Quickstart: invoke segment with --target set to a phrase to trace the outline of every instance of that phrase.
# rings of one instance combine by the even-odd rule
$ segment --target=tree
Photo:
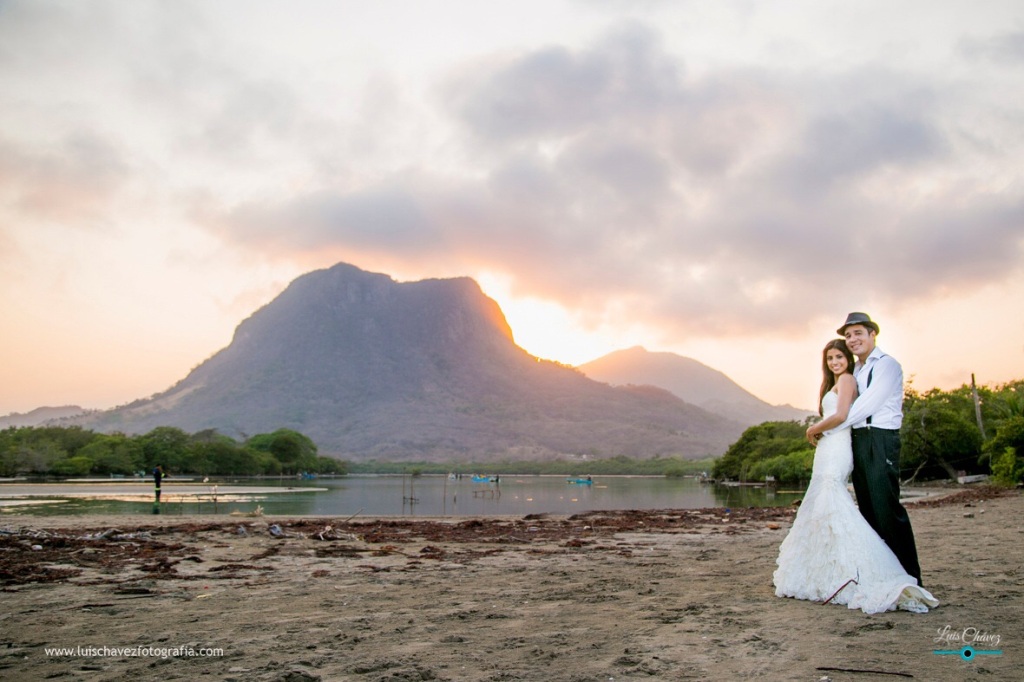
[[[2,432],[0,440],[0,469],[6,475],[15,475],[21,473],[33,473],[40,474],[49,473],[58,462],[72,454],[94,436],[93,432],[84,430],[79,427],[68,429],[57,427],[12,427]]]
[[[347,474],[347,467],[345,462],[334,458],[323,456],[317,456],[316,472],[324,474],[335,474],[342,475]]]
[[[798,462],[800,455],[810,453],[813,460],[813,447],[805,439],[806,426],[798,422],[787,422],[767,422],[749,427],[721,458],[715,461],[712,474],[716,478],[748,480],[753,478],[757,473],[753,468],[758,464],[769,459],[793,455]]]
[[[15,454],[16,468],[18,472],[24,472],[41,474],[50,472],[55,464],[66,457],[67,453],[60,446],[57,442],[46,437],[23,443],[16,449]]]
[[[1017,454],[1018,450],[1013,447],[1006,447],[1001,455],[997,457],[993,457],[992,470],[994,482],[1000,485],[1011,487],[1019,484],[1024,476],[1024,460]]]
[[[985,445],[986,457],[991,463],[991,468],[993,475],[999,478],[1001,483],[1006,485],[1015,484],[1019,479],[1019,470],[1024,467],[1021,453],[1024,453],[1024,416],[1012,416],[1002,421],[996,431],[995,436]]]
[[[777,482],[797,484],[808,481],[812,474],[814,455],[814,451],[801,449],[785,455],[781,455],[754,463],[748,471],[746,476],[750,480],[763,480],[768,476],[772,476]]]
[[[261,469],[259,459],[253,451],[240,445],[226,436],[219,439],[198,445],[203,450],[203,459],[210,465],[210,473],[225,475],[242,476],[255,475],[261,473]]]
[[[26,427],[20,431],[26,441],[36,442],[45,440],[53,443],[60,450],[70,457],[76,455],[80,449],[89,444],[98,434],[78,426],[63,427],[57,426],[39,426],[35,427]]]
[[[55,463],[53,467],[53,473],[62,476],[85,476],[91,472],[93,465],[93,461],[85,456],[77,455],[73,457],[63,459]]]
[[[979,460],[981,464],[994,466],[993,458],[1002,456],[1007,447],[1014,447],[1019,458],[1024,451],[1024,388],[1024,381],[1015,381],[1003,385],[986,393],[983,403],[988,433],[992,435],[984,445],[982,454]]]
[[[10,427],[0,431],[0,476],[15,476],[18,472],[17,451],[18,439],[17,434],[19,430],[15,427]]]
[[[304,471],[315,471],[317,466],[317,448],[313,441],[306,436],[290,429],[279,429],[269,434],[258,434],[247,441],[247,446],[255,450],[271,454],[281,464],[282,472],[286,474],[292,474]]]
[[[156,428],[139,438],[145,470],[149,470],[161,463],[167,472],[181,472],[190,470],[189,454],[190,436],[180,428],[164,426]]]
[[[139,470],[143,460],[142,449],[137,441],[129,438],[123,434],[101,435],[95,435],[92,441],[80,449],[78,457],[84,457],[92,461],[91,471],[98,474],[131,474]]]
[[[933,474],[941,472],[955,480],[959,471],[978,470],[978,459],[982,445],[981,433],[975,419],[973,404],[969,387],[965,386],[950,392],[933,389],[924,394],[919,394],[911,389],[905,394],[903,425],[901,429],[901,476],[906,472],[912,472],[908,480],[914,480],[921,471],[928,470]]]
[[[258,468],[258,473],[266,475],[279,475],[283,473],[281,464],[270,452],[252,449],[247,447],[247,451],[253,456]]]

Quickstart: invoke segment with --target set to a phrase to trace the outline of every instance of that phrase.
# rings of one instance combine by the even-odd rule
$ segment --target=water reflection
[[[769,488],[711,486],[692,479],[671,479],[663,477],[621,476],[595,477],[592,484],[577,484],[562,476],[508,476],[501,476],[498,482],[475,482],[468,476],[453,481],[444,476],[351,476],[299,482],[292,480],[219,480],[221,495],[216,508],[210,499],[175,498],[173,485],[165,487],[162,514],[252,513],[259,506],[267,515],[388,516],[478,516],[543,514],[569,514],[598,510],[720,507],[784,506],[803,496],[798,490],[777,491]],[[48,502],[26,506],[3,506],[3,513],[50,515],[101,514],[150,514],[152,502],[135,499],[99,499],[51,498]],[[278,487],[280,492],[227,497],[232,486]],[[310,484],[321,490],[314,491],[299,490]]]

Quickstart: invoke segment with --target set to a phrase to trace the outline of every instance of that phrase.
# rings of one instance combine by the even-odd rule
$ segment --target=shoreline
[[[893,612],[871,616],[839,606],[776,598],[771,580],[775,557],[796,510],[790,508],[621,510],[578,514],[456,518],[218,517],[8,517],[0,518],[0,582],[6,609],[0,616],[6,648],[0,659],[0,675],[24,680],[83,674],[101,680],[194,678],[207,673],[224,680],[390,680],[551,681],[683,679],[862,680],[866,670],[925,679],[1024,679],[1024,617],[1018,607],[1024,597],[1024,494],[985,487],[909,504],[927,587],[942,603],[928,615]],[[997,634],[1001,653],[965,660],[933,651],[960,648],[961,642],[937,642],[942,632],[963,633],[973,628],[989,637],[974,644],[986,651]],[[98,655],[87,647],[178,648],[174,655]],[[62,657],[45,651],[51,647],[82,647]],[[186,652],[219,649],[216,657]]]
[[[380,522],[414,525],[418,523],[459,525],[529,521],[548,521],[562,523],[588,518],[633,518],[629,530],[642,529],[647,523],[644,518],[675,517],[684,520],[683,527],[701,525],[711,518],[715,518],[715,524],[745,524],[754,519],[767,523],[788,522],[795,516],[796,508],[792,506],[730,508],[724,507],[645,509],[617,509],[586,511],[572,514],[545,513],[524,515],[512,514],[478,515],[396,515],[355,513],[350,515],[242,513],[167,514],[105,514],[37,515],[6,512],[0,516],[0,533],[10,532],[12,527],[42,529],[78,529],[100,531],[118,527],[139,529],[160,528],[170,531],[197,526],[227,526],[235,524],[304,524],[315,522],[336,526],[358,526]],[[1022,493],[988,486],[972,486],[959,489],[943,490],[936,489],[932,493],[902,500],[908,510],[959,505],[970,506],[976,502]],[[619,530],[628,529],[620,523]]]

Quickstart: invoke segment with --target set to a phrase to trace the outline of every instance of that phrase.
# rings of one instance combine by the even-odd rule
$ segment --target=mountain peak
[[[290,427],[311,437],[324,453],[359,459],[543,458],[563,454],[646,457],[660,454],[702,457],[720,454],[742,431],[738,424],[686,403],[666,391],[609,387],[557,363],[541,361],[517,346],[500,307],[469,277],[402,282],[343,263],[297,277],[279,296],[238,324],[232,342],[166,392],[90,418],[87,426],[140,433],[165,424],[194,432],[210,428],[235,437]]]
[[[746,425],[752,425],[766,421],[800,419],[811,413],[787,406],[773,406],[761,400],[741,387],[724,374],[694,359],[668,352],[650,352],[639,345],[628,349],[613,352],[578,367],[587,377],[613,385],[651,385],[665,389],[683,400]]]

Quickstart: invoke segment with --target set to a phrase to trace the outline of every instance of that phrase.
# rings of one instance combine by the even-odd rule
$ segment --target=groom
[[[864,312],[852,312],[836,333],[845,338],[848,347],[858,360],[854,369],[859,391],[846,420],[839,428],[852,426],[853,471],[852,478],[859,509],[869,524],[890,547],[901,563],[905,571],[921,584],[921,574],[912,527],[907,512],[900,502],[900,427],[902,422],[903,374],[900,364],[875,346],[880,327]]]

